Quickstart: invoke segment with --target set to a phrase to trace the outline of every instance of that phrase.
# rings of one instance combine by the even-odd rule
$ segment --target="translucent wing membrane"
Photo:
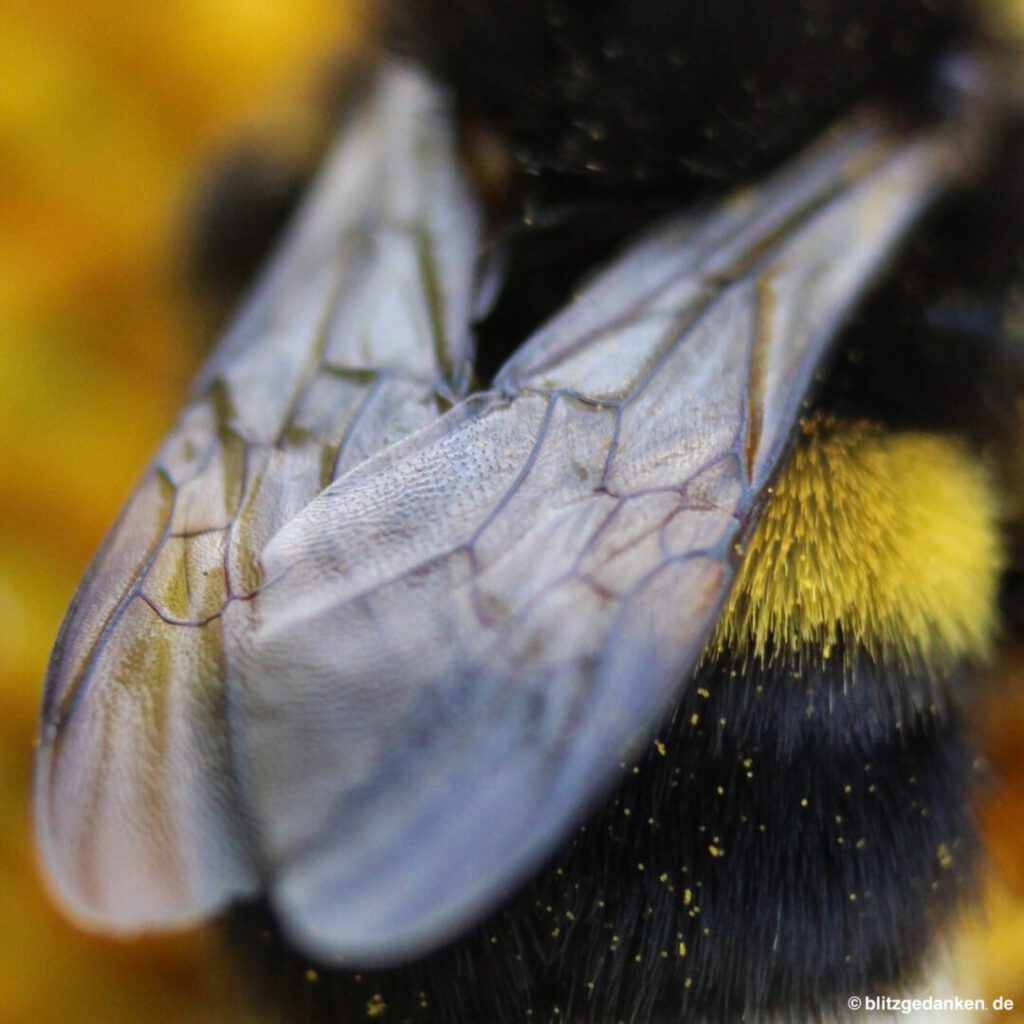
[[[294,939],[318,955],[382,964],[433,947],[484,913],[565,836],[683,687],[730,584],[737,547],[778,464],[811,378],[842,318],[915,216],[954,173],[954,145],[948,134],[897,140],[868,119],[841,131],[758,191],[733,198],[694,220],[668,224],[637,244],[524,347],[500,374],[494,391],[472,397],[436,422],[338,478],[281,529],[262,552],[265,584],[253,598],[224,609],[242,783],[255,816],[275,901]]]
[[[385,72],[331,160],[312,199],[266,278],[198,381],[192,400],[102,549],[65,620],[49,670],[37,778],[37,823],[45,865],[56,892],[84,924],[125,931],[188,923],[256,886],[254,839],[232,765],[223,623],[227,608],[250,601],[260,586],[259,555],[270,537],[340,473],[436,418],[466,387],[472,357],[468,327],[479,238],[477,208],[456,166],[452,134],[440,100],[423,79],[395,69]]]

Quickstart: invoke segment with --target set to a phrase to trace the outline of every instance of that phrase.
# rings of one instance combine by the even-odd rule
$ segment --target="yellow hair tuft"
[[[732,594],[707,653],[763,663],[779,653],[819,652],[827,660],[838,647],[846,657],[862,651],[877,662],[905,669],[924,664],[945,672],[959,659],[984,657],[996,630],[997,587],[1004,560],[997,522],[999,502],[986,469],[959,440],[923,433],[892,433],[869,423],[846,423],[818,413],[802,424],[802,435],[769,498],[768,506],[750,541]]]

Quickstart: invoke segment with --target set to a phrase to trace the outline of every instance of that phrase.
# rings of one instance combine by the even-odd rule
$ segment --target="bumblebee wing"
[[[249,599],[259,584],[257,556],[270,536],[338,474],[394,440],[432,420],[465,388],[471,360],[468,329],[478,238],[478,209],[458,172],[449,120],[438,97],[419,77],[388,68],[352,123],[282,253],[200,378],[190,404],[97,557],[65,620],[49,669],[37,771],[36,816],[43,859],[51,885],[70,910],[87,926],[123,931],[185,924],[257,885],[249,823],[234,780],[224,681],[223,610]]]
[[[438,422],[367,462],[328,488],[277,534],[262,554],[267,583],[252,602],[228,609],[238,683],[238,731],[243,771],[273,881],[273,898],[294,940],[316,954],[375,965],[430,949],[480,917],[568,833],[679,693],[723,602],[733,573],[734,551],[781,456],[813,373],[845,313],[915,216],[952,175],[952,147],[946,135],[899,141],[866,122],[838,134],[764,188],[713,208],[698,222],[670,224],[637,245],[522,350],[502,372],[495,392],[473,397]]]

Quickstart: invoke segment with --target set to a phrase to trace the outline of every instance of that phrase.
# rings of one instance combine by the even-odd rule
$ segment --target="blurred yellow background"
[[[209,934],[125,944],[79,934],[48,902],[36,873],[28,818],[33,736],[46,660],[65,607],[99,541],[173,417],[202,353],[200,322],[181,282],[181,216],[192,184],[227,142],[274,110],[300,106],[315,87],[316,71],[355,39],[356,21],[346,0],[75,0],[0,0],[0,1023],[5,1024],[115,1024],[242,1020],[241,997]],[[995,713],[993,752],[1010,781],[985,816],[998,870],[986,918],[957,947],[957,955],[979,981],[963,996],[1009,995],[1024,1007],[1024,826],[1024,697]]]
[[[208,936],[125,945],[78,934],[49,904],[36,875],[28,818],[32,748],[45,661],[65,608],[96,547],[174,416],[202,352],[196,315],[186,299],[181,270],[181,217],[192,185],[227,143],[285,104],[300,106],[316,89],[315,74],[351,40],[355,21],[345,0],[74,0],[0,0],[0,1021],[4,1024],[126,1024],[237,1019],[227,976]]]

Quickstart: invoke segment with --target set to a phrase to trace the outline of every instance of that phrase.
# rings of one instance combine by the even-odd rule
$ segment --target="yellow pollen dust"
[[[728,651],[748,662],[768,660],[774,652],[814,649],[827,659],[841,642],[847,656],[859,647],[876,661],[907,669],[924,661],[943,670],[962,657],[984,657],[996,627],[996,590],[1004,558],[997,523],[999,502],[986,469],[959,440],[923,433],[893,433],[867,423],[844,423],[818,413],[802,424],[802,434],[772,493],[763,516],[750,541],[733,591],[708,650],[709,655]]]

